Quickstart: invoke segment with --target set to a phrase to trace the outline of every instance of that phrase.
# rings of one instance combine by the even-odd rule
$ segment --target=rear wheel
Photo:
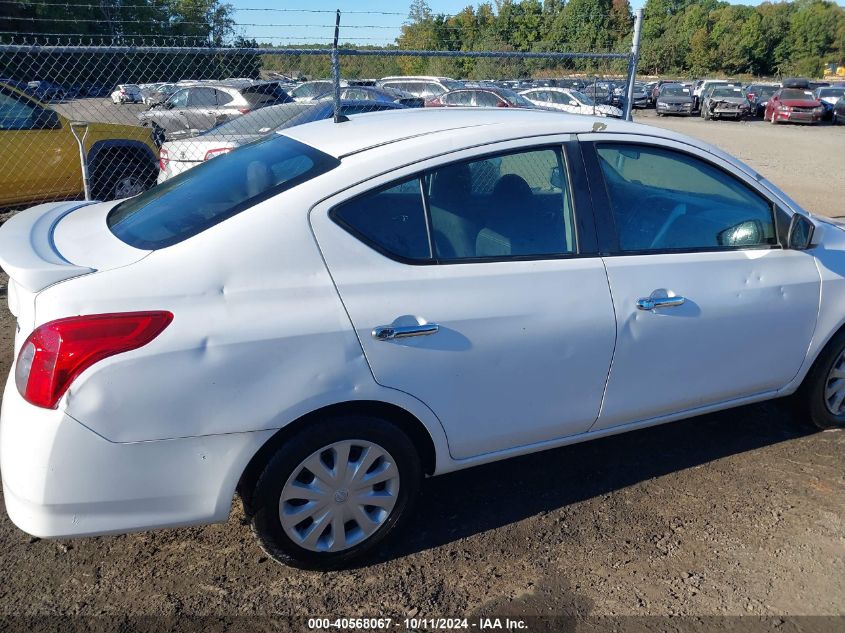
[[[263,468],[249,497],[252,529],[263,549],[277,561],[306,569],[333,569],[351,564],[367,555],[394,530],[408,514],[419,489],[422,472],[419,456],[409,438],[395,426],[384,420],[357,415],[326,419],[311,425],[284,442]]]
[[[845,330],[834,336],[819,356],[805,379],[797,395],[802,411],[809,412],[812,423],[820,429],[845,428]]]
[[[156,177],[155,169],[145,161],[125,160],[108,161],[96,167],[92,176],[91,186],[93,198],[100,200],[114,200],[132,197],[141,193],[153,185]]]

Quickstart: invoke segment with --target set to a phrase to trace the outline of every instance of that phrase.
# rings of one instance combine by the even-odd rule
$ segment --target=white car
[[[135,103],[143,103],[143,96],[141,92],[141,88],[136,84],[123,84],[118,86],[111,94],[111,99],[114,104]]]
[[[580,92],[572,89],[553,87],[544,87],[524,90],[518,93],[536,105],[575,114],[605,117],[623,117],[622,110],[616,107],[604,104],[596,104],[594,100]]]
[[[717,149],[677,133],[621,121],[528,110],[439,108],[368,114],[298,126],[221,156],[131,199],[117,202],[64,202],[37,206],[15,216],[0,227],[0,265],[9,274],[8,303],[17,320],[16,357],[1,403],[0,462],[7,513],[22,530],[40,537],[72,537],[225,521],[237,490],[260,543],[273,558],[304,567],[327,568],[349,564],[373,549],[407,516],[424,477],[798,392],[810,419],[825,429],[845,424],[845,230],[831,221],[809,215],[762,176]]]

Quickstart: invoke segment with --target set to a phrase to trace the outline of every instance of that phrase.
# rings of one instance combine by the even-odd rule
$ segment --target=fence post
[[[341,123],[340,104],[340,69],[338,51],[339,29],[341,11],[338,9],[336,12],[336,18],[333,42],[331,54],[333,93],[333,99],[334,123]]]
[[[629,61],[628,75],[627,96],[624,115],[625,120],[631,121],[632,119],[634,85],[637,71],[643,16],[643,9],[641,8],[636,10],[632,46]]]

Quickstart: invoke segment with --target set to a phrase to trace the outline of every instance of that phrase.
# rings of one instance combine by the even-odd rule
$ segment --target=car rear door
[[[452,456],[459,459],[553,440],[588,430],[598,414],[615,339],[615,322],[604,267],[595,250],[595,234],[580,155],[557,140],[524,148],[524,141],[462,151],[398,170],[349,189],[315,206],[310,215],[315,235],[377,383],[414,395],[432,409],[445,427]]]
[[[590,134],[581,136],[599,230],[618,327],[616,348],[601,413],[594,429],[692,411],[698,408],[772,394],[795,377],[805,357],[815,326],[820,301],[820,277],[811,253],[782,248],[787,217],[756,183],[723,160],[681,143],[634,135]]]

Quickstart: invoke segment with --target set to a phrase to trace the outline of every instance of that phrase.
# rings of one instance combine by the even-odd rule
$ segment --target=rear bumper
[[[88,536],[212,522],[226,520],[238,480],[252,456],[274,432],[265,431],[146,442],[118,443],[109,442],[59,410],[47,410],[32,406],[23,400],[10,380],[4,393],[0,418],[0,470],[7,513],[13,522],[25,532],[43,538]]]

